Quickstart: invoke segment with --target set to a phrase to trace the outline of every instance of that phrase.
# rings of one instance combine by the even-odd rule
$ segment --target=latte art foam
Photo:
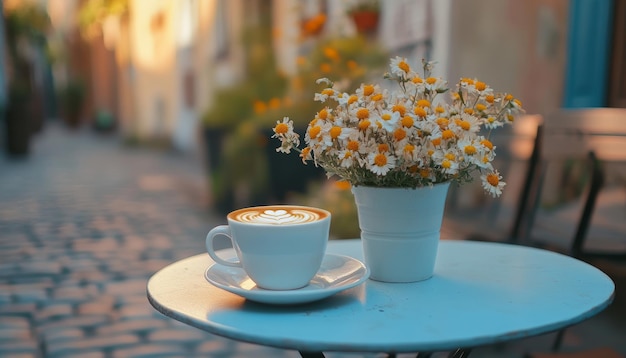
[[[319,213],[312,211],[296,209],[292,209],[286,210],[282,209],[274,210],[269,209],[263,210],[252,210],[242,211],[233,216],[234,220],[245,223],[253,223],[262,224],[281,225],[298,224],[317,221],[323,217]]]

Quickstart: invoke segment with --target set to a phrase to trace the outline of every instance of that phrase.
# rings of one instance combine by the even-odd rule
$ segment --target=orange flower
[[[253,110],[256,114],[260,114],[264,113],[267,109],[267,106],[263,101],[257,100],[253,102]]]
[[[309,19],[305,20],[302,26],[302,35],[305,37],[318,35],[323,29],[326,22],[326,14],[321,13]]]

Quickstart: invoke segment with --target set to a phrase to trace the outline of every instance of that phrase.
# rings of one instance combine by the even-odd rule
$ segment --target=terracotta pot
[[[363,11],[359,12],[355,12],[351,14],[356,27],[358,32],[364,34],[370,34],[376,31],[378,26],[379,18],[379,12],[371,11]]]

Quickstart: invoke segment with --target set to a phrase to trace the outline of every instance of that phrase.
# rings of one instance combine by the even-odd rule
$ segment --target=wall
[[[462,77],[476,77],[489,84],[496,89],[512,93],[522,101],[528,113],[545,113],[559,106],[562,99],[565,70],[567,31],[567,0],[530,0],[526,1],[508,0],[497,1],[483,0],[453,1],[450,22],[451,27],[449,67],[450,79],[456,79]]]
[[[132,68],[132,86],[135,93],[135,118],[137,122],[136,133],[139,137],[166,138],[172,132],[176,103],[176,80],[174,68],[174,18],[175,2],[171,0],[157,0],[148,2],[139,0],[131,1],[130,10],[132,21],[129,28],[130,32]]]

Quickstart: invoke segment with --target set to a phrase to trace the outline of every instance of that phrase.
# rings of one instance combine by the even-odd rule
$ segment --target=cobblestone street
[[[202,163],[178,154],[125,146],[116,136],[100,136],[88,130],[69,132],[53,123],[35,137],[30,157],[19,161],[0,156],[0,357],[256,357],[298,357],[297,352],[272,349],[250,344],[241,344],[185,326],[165,317],[152,308],[146,299],[146,283],[151,274],[175,260],[203,252],[205,232],[218,223],[208,209]]]

